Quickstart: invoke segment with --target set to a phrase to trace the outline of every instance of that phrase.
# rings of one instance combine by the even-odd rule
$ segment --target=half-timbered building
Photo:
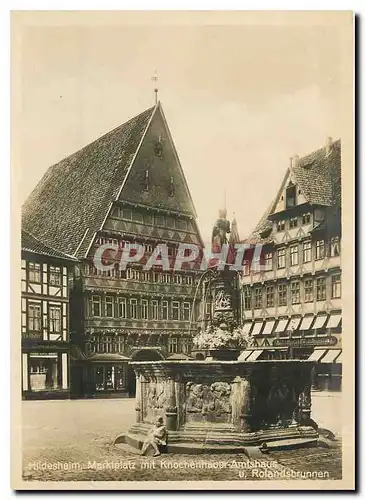
[[[247,359],[296,358],[311,359],[317,362],[314,385],[339,390],[341,381],[341,339],[342,335],[341,308],[341,143],[328,138],[326,146],[302,158],[293,157],[277,195],[245,243],[252,245],[252,250],[247,252],[242,279],[242,313],[244,333],[249,335],[253,352],[247,350]]]
[[[23,207],[23,226],[43,241],[78,259],[71,297],[71,328],[72,344],[71,388],[73,396],[85,396],[133,394],[135,382],[133,370],[129,370],[128,363],[131,359],[163,359],[171,356],[180,358],[189,357],[192,336],[195,332],[199,299],[196,293],[196,286],[199,273],[194,264],[184,264],[181,270],[173,271],[173,265],[180,243],[203,246],[196,221],[196,213],[188,187],[161,105],[157,104],[50,168]],[[169,265],[165,270],[158,262],[146,271],[144,265],[159,244],[167,245]],[[143,256],[139,261],[131,262],[124,268],[119,259],[121,251],[138,243],[144,249]],[[109,268],[101,271],[95,263],[95,252],[104,244],[112,245],[119,251],[109,253]]]
[[[22,357],[22,395],[24,399],[61,398],[68,398],[70,394],[70,378],[69,374],[70,356],[69,331],[69,289],[68,282],[70,274],[74,274],[72,269],[76,259],[53,248],[44,244],[32,235],[23,230],[21,241],[22,258],[21,265],[21,335]]]

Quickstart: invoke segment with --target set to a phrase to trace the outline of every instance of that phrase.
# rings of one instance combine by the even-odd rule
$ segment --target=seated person
[[[143,444],[141,452],[142,455],[145,455],[147,450],[150,444],[152,446],[155,452],[153,456],[158,456],[161,454],[159,446],[167,446],[167,440],[168,434],[165,426],[163,422],[163,417],[157,417],[154,427],[151,430],[149,434]]]

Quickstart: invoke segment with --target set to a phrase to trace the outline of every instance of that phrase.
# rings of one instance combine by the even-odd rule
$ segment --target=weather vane
[[[156,70],[155,70],[154,74],[151,78],[151,80],[153,80],[155,84],[154,93],[155,91],[155,104],[157,104],[158,95],[158,91],[157,84],[158,78]]]

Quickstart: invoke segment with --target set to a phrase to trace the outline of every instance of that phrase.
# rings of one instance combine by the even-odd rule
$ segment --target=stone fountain
[[[140,449],[157,416],[163,416],[169,433],[168,444],[168,453],[247,452],[248,447],[264,447],[276,443],[284,443],[288,446],[317,444],[318,435],[316,425],[310,417],[311,407],[311,362],[299,360],[251,361],[240,360],[239,353],[245,349],[246,340],[239,337],[238,300],[236,273],[226,268],[221,271],[211,270],[210,282],[213,290],[215,307],[211,323],[206,331],[198,335],[197,342],[201,348],[205,348],[210,352],[206,360],[172,361],[144,361],[130,363],[136,374],[136,421],[126,434],[117,438],[116,443],[124,442],[136,448]],[[226,234],[229,230],[229,223],[222,212],[213,230],[212,244],[226,244]]]

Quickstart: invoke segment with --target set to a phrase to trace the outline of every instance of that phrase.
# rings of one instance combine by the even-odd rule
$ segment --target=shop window
[[[30,389],[32,391],[38,391],[59,389],[60,385],[59,376],[59,362],[57,353],[49,353],[41,355],[31,353],[29,356],[29,367]]]

